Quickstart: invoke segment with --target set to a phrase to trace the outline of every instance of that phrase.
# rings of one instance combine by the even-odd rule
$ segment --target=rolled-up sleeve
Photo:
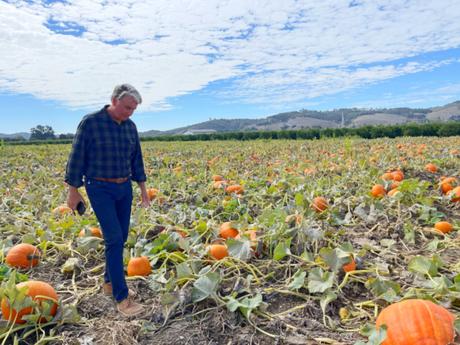
[[[86,151],[86,146],[88,141],[86,131],[87,123],[84,118],[80,123],[77,129],[76,134],[73,141],[72,147],[66,167],[65,182],[69,185],[77,188],[83,186],[83,176],[85,173]]]
[[[137,133],[136,134],[136,148],[132,158],[131,165],[131,170],[132,174],[131,178],[133,181],[140,182],[145,182],[147,178],[146,177],[145,173],[143,160],[141,147],[140,142],[140,140]]]

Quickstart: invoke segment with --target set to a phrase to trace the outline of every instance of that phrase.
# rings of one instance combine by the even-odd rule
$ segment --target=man
[[[127,286],[124,273],[123,258],[123,249],[128,235],[133,194],[131,180],[136,181],[141,189],[141,203],[143,207],[148,207],[150,203],[145,185],[146,178],[138,133],[135,124],[130,118],[136,108],[142,101],[140,94],[134,87],[128,84],[123,84],[115,87],[111,99],[111,104],[105,106],[97,112],[86,115],[79,124],[73,143],[66,169],[65,182],[69,185],[67,203],[70,208],[75,210],[79,202],[84,202],[83,198],[77,189],[84,184],[89,200],[102,229],[105,245],[105,253],[106,267],[104,277],[103,290],[105,294],[113,296],[117,303],[117,310],[126,316],[133,316],[143,312],[143,306],[133,300],[134,294]]]

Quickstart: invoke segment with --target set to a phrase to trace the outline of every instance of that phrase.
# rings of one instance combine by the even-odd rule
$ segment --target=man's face
[[[116,118],[116,119],[120,121],[124,121],[128,119],[133,113],[137,107],[137,103],[135,99],[131,96],[126,96],[121,99],[113,99],[112,102],[113,110],[114,108],[113,114]]]

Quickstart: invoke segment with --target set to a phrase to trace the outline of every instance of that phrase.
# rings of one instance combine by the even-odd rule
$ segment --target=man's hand
[[[150,199],[148,196],[148,194],[144,182],[139,182],[138,184],[140,188],[141,192],[141,206],[146,208],[150,206]]]
[[[76,187],[70,186],[69,187],[67,201],[67,206],[73,210],[76,210],[77,206],[77,205],[81,200],[86,206],[86,204],[83,198]]]

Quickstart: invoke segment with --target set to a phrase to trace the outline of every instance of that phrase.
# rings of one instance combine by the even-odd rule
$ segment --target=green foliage
[[[39,125],[31,129],[31,133],[30,140],[43,140],[54,139],[55,137],[54,131],[51,126],[44,125]]]

